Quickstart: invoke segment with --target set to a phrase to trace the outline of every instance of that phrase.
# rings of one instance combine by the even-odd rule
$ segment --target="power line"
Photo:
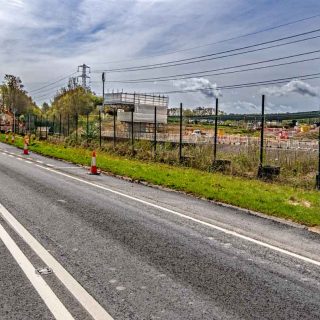
[[[132,67],[105,70],[103,71],[110,72],[124,72],[146,70],[160,68],[169,67],[186,64],[194,63],[222,58],[232,56],[253,52],[259,51],[267,49],[300,42],[309,40],[319,38],[319,36],[310,37],[308,38],[291,41],[284,43],[257,49],[244,51],[245,52],[236,53],[219,57],[212,58],[212,57],[223,54],[232,52],[239,51],[255,47],[277,42],[298,37],[309,34],[319,32],[320,29],[315,29],[315,30],[276,39],[255,44],[238,48],[228,50],[195,57],[183,59],[169,61],[155,64],[144,65]],[[94,72],[102,72],[97,70]]]
[[[28,93],[31,93],[39,91],[45,88],[50,87],[50,86],[59,82],[68,78],[73,75],[77,73],[78,72],[73,72],[75,73],[69,74],[69,75],[59,79],[46,85],[33,90],[28,91]]]
[[[320,73],[315,73],[313,74],[301,75],[283,78],[254,82],[236,84],[228,85],[221,86],[213,88],[211,87],[206,87],[197,89],[183,90],[184,89],[178,90],[167,91],[155,92],[149,92],[145,94],[147,94],[156,95],[154,94],[159,95],[185,93],[190,93],[202,91],[223,90],[239,89],[246,88],[256,87],[258,86],[278,84],[286,83],[291,80],[297,79],[304,80],[308,80],[319,79],[320,77]],[[52,95],[44,95],[46,96],[37,97],[36,99],[38,100],[44,98],[48,98]]]
[[[45,94],[45,95],[37,97],[33,97],[34,100],[43,100],[49,98],[50,98],[55,94]]]
[[[112,61],[101,63],[98,64],[106,64],[115,63],[128,62],[150,58],[162,56],[171,55],[176,53],[195,50],[197,49],[206,47],[226,42],[233,40],[239,39],[253,35],[277,29],[283,27],[299,23],[305,21],[317,18],[320,16],[320,14],[317,14],[312,16],[292,21],[282,24],[265,28],[254,32],[248,33],[225,39],[214,42],[201,45],[173,51],[170,51],[166,53],[146,56],[133,59],[128,59],[122,60]]]
[[[37,96],[34,96],[33,99],[37,99],[37,100],[47,96],[50,97],[54,95],[58,92],[58,89],[53,89],[50,91]]]
[[[320,78],[320,73],[313,73],[315,74],[300,75],[291,77],[275,79],[255,82],[244,83],[228,85],[221,86],[213,88],[211,87],[206,87],[197,89],[187,90],[182,90],[184,89],[178,90],[169,91],[157,92],[151,92],[154,94],[168,94],[183,93],[196,92],[206,90],[224,90],[237,89],[253,87],[258,86],[276,84],[285,83],[291,80],[297,79],[306,80],[316,79]]]
[[[62,86],[57,86],[55,87],[46,89],[40,92],[36,93],[37,94],[33,97],[37,97],[36,98],[40,95],[48,94],[49,92],[56,91],[62,88],[60,87]]]
[[[35,93],[37,94],[33,97],[37,99],[40,96],[46,95],[51,92],[56,92],[60,89],[66,88],[60,85],[58,86],[54,86],[56,87],[49,88],[37,93]]]
[[[128,80],[108,80],[108,82],[119,83],[138,83],[155,82],[155,81],[159,82],[175,80],[188,79],[192,78],[196,76],[209,76],[229,74],[242,72],[256,70],[264,69],[274,67],[287,65],[305,62],[312,61],[320,59],[320,57],[318,57],[307,59],[299,60],[277,64],[272,65],[246,69],[242,70],[236,70],[227,72],[217,73],[209,73],[212,72],[226,70],[255,65],[267,63],[297,57],[316,53],[320,52],[320,50],[312,51],[293,55],[271,59],[255,62],[238,65],[227,67],[215,69],[201,71],[189,73],[170,75],[171,76],[166,76],[150,78],[144,78]]]
[[[49,88],[50,87],[66,79],[70,79],[73,75],[79,72],[79,68],[82,68],[82,75],[80,76],[78,76],[82,78],[82,86],[88,89],[87,82],[86,80],[91,77],[86,75],[86,70],[91,68],[85,65],[82,65],[78,67],[78,71],[72,73],[66,76],[48,84],[39,88],[29,91],[29,93],[41,93],[60,88],[60,86],[52,88]],[[48,88],[50,89],[42,91],[46,88]]]

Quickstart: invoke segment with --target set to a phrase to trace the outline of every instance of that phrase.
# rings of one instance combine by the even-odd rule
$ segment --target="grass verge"
[[[111,155],[104,152],[98,152],[97,165],[104,171],[138,180],[143,181],[181,191],[211,200],[213,200],[251,210],[282,218],[303,224],[307,226],[320,226],[320,192],[315,190],[306,190],[274,183],[268,183],[254,179],[249,179],[238,177],[228,176],[217,173],[211,173],[189,168],[145,161],[139,161],[131,158]],[[39,141],[33,141],[30,146],[30,150],[43,155],[65,160],[74,163],[84,165],[89,165],[91,158],[91,151],[83,148],[66,147],[62,144],[56,144]],[[15,145],[19,147],[23,146],[22,138],[17,137]],[[0,141],[4,142],[4,135],[0,135]]]

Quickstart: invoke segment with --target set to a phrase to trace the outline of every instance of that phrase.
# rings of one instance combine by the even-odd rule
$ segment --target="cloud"
[[[288,94],[291,93],[296,93],[305,96],[316,97],[320,95],[320,88],[318,87],[314,87],[303,81],[296,79],[298,80],[293,80],[286,84],[282,86],[278,87],[272,87],[266,88],[261,90],[261,92],[267,95],[279,96],[283,96]]]
[[[229,102],[222,102],[219,108],[225,112],[230,113],[242,114],[245,113],[259,113],[259,112],[261,108],[259,107],[254,103],[248,101],[244,101],[238,100],[239,101]]]
[[[222,96],[221,91],[221,90],[217,88],[217,84],[215,84],[211,83],[208,79],[202,78],[191,78],[193,79],[181,80],[173,81],[174,86],[175,86],[185,91],[193,91],[197,92],[198,91],[206,97],[209,98],[217,98],[221,96]]]

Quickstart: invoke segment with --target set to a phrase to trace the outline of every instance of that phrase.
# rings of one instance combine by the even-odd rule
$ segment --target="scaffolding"
[[[168,96],[163,96],[146,94],[130,93],[119,92],[117,93],[108,93],[104,95],[104,105],[117,109],[117,116],[119,121],[128,123],[132,121],[132,111],[133,113],[133,123],[139,123],[150,124],[154,123],[154,119],[155,107],[157,112],[156,120],[158,124],[167,124],[167,112],[169,100]]]

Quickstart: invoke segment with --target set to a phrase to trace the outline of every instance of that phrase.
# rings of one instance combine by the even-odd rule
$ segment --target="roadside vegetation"
[[[26,113],[38,115],[42,112],[41,111],[36,104],[28,94],[24,87],[20,78],[13,75],[6,74],[2,83],[0,86],[0,113],[5,111],[9,111],[16,114],[16,117]]]
[[[264,182],[251,177],[240,177],[215,173],[179,165],[171,165],[164,163],[157,162],[145,159],[135,159],[128,154],[130,147],[123,148],[126,152],[115,154],[110,154],[111,146],[98,151],[97,163],[99,168],[106,172],[131,178],[138,181],[143,181],[181,191],[211,200],[217,201],[247,209],[294,221],[309,226],[320,226],[320,195],[319,191],[290,186],[277,182]],[[44,155],[61,159],[82,165],[90,165],[91,150],[95,145],[88,146],[84,143],[80,146],[72,146],[71,141],[56,141],[46,142],[32,139],[30,150]],[[17,137],[15,144],[19,147],[23,146],[22,137]],[[5,142],[5,135],[1,134],[0,141]]]

